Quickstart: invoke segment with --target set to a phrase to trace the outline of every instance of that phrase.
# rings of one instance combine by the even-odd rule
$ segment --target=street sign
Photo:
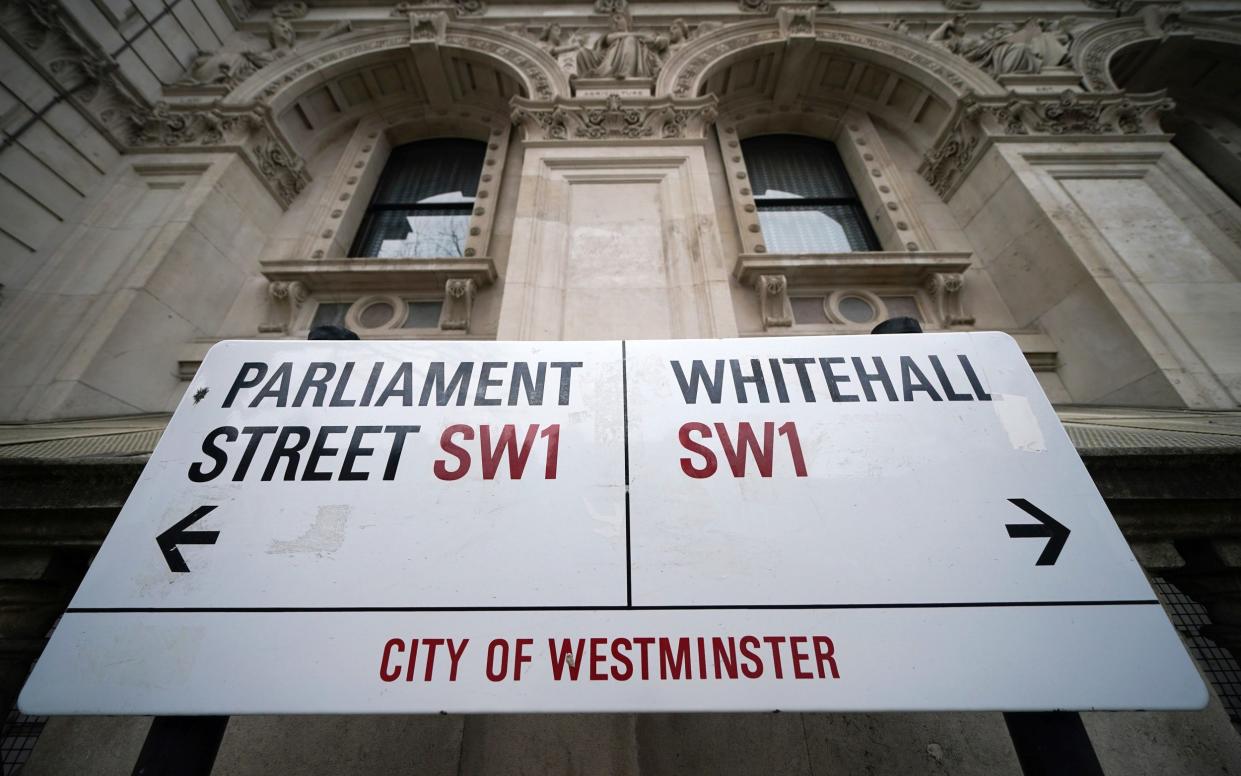
[[[161,714],[746,710],[993,710],[1201,708],[1206,689],[1016,344],[1000,333],[696,341],[562,342],[224,342],[212,348],[23,691],[19,705],[28,713]]]

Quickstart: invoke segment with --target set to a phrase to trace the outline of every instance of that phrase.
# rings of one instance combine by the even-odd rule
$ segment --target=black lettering
[[[971,364],[968,359],[964,354],[959,354],[958,358],[975,393],[979,401],[992,401],[992,396],[984,390]]]
[[[266,426],[262,427],[244,427],[241,433],[251,435],[231,480],[235,481],[242,481],[247,473],[250,464],[262,438],[270,433],[275,433],[279,428]]]
[[[267,373],[267,365],[262,362],[244,362],[241,367],[222,405],[225,408],[229,408],[241,388],[255,387]],[[253,376],[247,376],[247,372],[253,372]]]
[[[427,406],[433,387],[435,391],[435,406],[447,406],[452,393],[456,392],[456,406],[464,406],[467,398],[467,391],[474,364],[470,362],[461,362],[451,380],[445,386],[445,367],[444,362],[432,362],[429,366],[428,372],[418,406]]]
[[[412,364],[408,362],[402,362],[388,384],[375,403],[377,407],[383,406],[388,399],[393,396],[401,397],[401,406],[409,407],[413,405]]]
[[[974,397],[970,394],[959,394],[955,392],[948,376],[938,356],[930,354],[929,359],[935,372],[946,397],[950,401],[971,401]]]
[[[295,397],[293,406],[298,407],[303,406],[306,395],[312,387],[315,392],[315,397],[311,406],[322,407],[324,396],[327,392],[327,383],[335,373],[336,369],[335,364],[331,362],[312,362],[308,367]],[[315,376],[315,373],[320,371],[324,373],[321,377]]]
[[[545,362],[538,362],[536,376],[532,381],[528,363],[524,362],[514,362],[512,378],[507,406],[516,406],[519,387],[525,392],[527,405],[533,406],[542,405],[545,385],[546,367]]]
[[[863,390],[866,401],[871,402],[877,400],[870,383],[878,381],[882,384],[889,401],[897,401],[897,395],[886,369],[880,357],[871,357],[877,371],[872,373],[867,373],[860,357],[853,357],[852,361],[859,383]]]
[[[488,398],[486,394],[489,388],[501,385],[503,381],[491,379],[490,375],[491,369],[507,367],[508,362],[481,362],[480,367],[479,379],[475,397],[475,406],[499,406],[503,402],[498,398]]]
[[[337,407],[352,407],[356,403],[354,399],[344,399],[342,395],[349,380],[354,367],[354,362],[346,362],[343,367],[334,392],[328,406]]]
[[[271,397],[276,399],[276,406],[281,407],[287,406],[288,400],[289,385],[292,373],[292,363],[283,361],[248,406],[252,408],[257,407],[264,399]]]
[[[844,364],[846,359],[842,357],[819,358],[819,363],[824,375],[832,402],[856,402],[861,400],[857,395],[840,393],[837,384],[850,382],[848,375],[836,375],[832,369],[832,364]]]
[[[910,356],[900,356],[901,365],[903,390],[903,401],[913,401],[913,392],[918,391],[924,391],[935,401],[942,400],[929,381]]]
[[[384,366],[384,362],[376,362],[373,366],[362,396],[359,405],[364,407],[369,406],[380,375]]]
[[[348,431],[348,426],[322,426],[319,431],[314,444],[308,456],[305,468],[302,475],[302,481],[328,481],[332,479],[332,473],[317,471],[317,465],[321,457],[333,457],[339,452],[339,448],[329,448],[325,446],[327,440],[331,435],[344,433]]]
[[[396,426],[386,426],[383,432],[393,434],[394,438],[383,477],[384,480],[394,480],[403,449],[404,441],[407,434],[420,432],[420,426],[416,425],[409,426],[403,425]]]
[[[189,468],[188,475],[191,482],[206,482],[210,481],[219,475],[227,463],[227,454],[217,445],[217,439],[223,435],[229,443],[237,440],[238,434],[237,428],[230,426],[222,426],[213,430],[204,438],[201,449],[215,464],[211,470],[204,472],[202,462],[193,462]]]
[[[721,400],[723,381],[724,362],[720,359],[715,362],[714,379],[708,377],[704,362],[700,360],[693,360],[691,367],[690,380],[687,382],[679,361],[670,361],[686,404],[693,404],[697,403],[699,384],[704,385],[709,399],[712,404],[719,404]]]
[[[780,364],[780,360],[775,358],[769,359],[778,401],[781,403],[788,403],[789,398],[785,381]]]
[[[310,440],[310,429],[304,426],[285,426],[278,435],[270,458],[262,476],[262,481],[271,481],[280,458],[287,458],[286,468],[282,479],[286,481],[292,481],[296,479],[296,472],[300,459],[300,452]],[[292,436],[298,436],[298,441],[293,444],[289,444]]]
[[[345,481],[368,480],[369,472],[355,472],[352,468],[356,458],[369,456],[374,453],[374,448],[362,447],[363,438],[366,434],[382,432],[383,426],[356,426],[342,463],[341,471],[338,480]]]
[[[792,357],[783,359],[783,363],[793,365],[797,373],[804,399],[809,403],[817,402],[813,391],[807,369],[808,365],[814,362],[814,359],[810,357]]]
[[[739,359],[733,359],[729,361],[738,403],[747,403],[748,399],[745,385],[752,382],[755,386],[761,403],[767,403],[769,399],[764,375],[761,368],[761,361],[753,357],[750,361],[752,374],[748,376],[742,374]]]
[[[560,378],[558,404],[564,407],[570,403],[570,384],[572,373],[572,369],[583,367],[583,362],[550,362],[552,368],[560,370]]]

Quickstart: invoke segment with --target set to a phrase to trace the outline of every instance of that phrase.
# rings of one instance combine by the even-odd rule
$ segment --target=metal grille
[[[1184,594],[1171,583],[1160,577],[1152,577],[1152,584],[1173,624],[1181,634],[1194,658],[1212,686],[1233,723],[1241,726],[1241,667],[1229,652],[1200,634],[1200,628],[1212,624],[1205,608]]]
[[[9,711],[3,726],[3,731],[0,735],[0,772],[5,776],[19,773],[22,767],[29,757],[48,717],[26,715],[14,708]]]

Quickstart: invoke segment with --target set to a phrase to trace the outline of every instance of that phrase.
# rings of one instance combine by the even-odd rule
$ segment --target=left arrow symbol
[[[199,544],[214,545],[219,537],[219,531],[186,531],[187,528],[215,509],[215,505],[201,506],[159,535],[156,539],[169,569],[174,572],[190,572],[178,548],[179,544]]]

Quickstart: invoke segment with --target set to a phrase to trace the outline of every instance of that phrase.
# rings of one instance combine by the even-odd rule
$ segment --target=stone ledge
[[[479,287],[489,286],[497,279],[497,271],[491,258],[445,258],[358,258],[284,261],[264,261],[260,263],[261,272],[270,282],[300,282],[311,292],[432,292],[442,294],[448,279],[471,280]]]
[[[791,286],[864,283],[915,286],[923,284],[930,275],[937,273],[962,273],[971,265],[971,254],[967,252],[852,252],[823,254],[740,254],[734,268],[734,275],[742,284],[752,285],[760,275],[773,274],[785,276]]]

